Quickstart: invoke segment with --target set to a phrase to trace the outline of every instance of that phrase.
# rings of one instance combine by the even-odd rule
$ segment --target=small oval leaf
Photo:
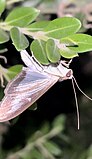
[[[52,37],[58,39],[62,38],[77,32],[80,28],[81,26],[81,24],[79,20],[75,18],[71,17],[64,17],[62,18],[58,18],[50,22],[46,28],[44,29],[46,37],[47,36]]]
[[[40,40],[34,40],[31,45],[30,48],[32,51],[34,56],[41,64],[48,65],[49,63],[46,53],[46,43],[44,41]]]
[[[54,120],[52,125],[54,126],[52,127],[60,127],[62,132],[63,129],[64,130],[65,123],[66,119],[66,116],[64,115],[58,115]]]
[[[12,79],[20,72],[21,72],[23,66],[21,65],[15,65],[11,67],[10,67],[7,72],[7,76],[8,75],[10,79]]]
[[[26,49],[28,47],[29,43],[27,39],[24,34],[22,34],[20,30],[16,27],[15,27],[11,29],[10,32],[11,38],[16,49],[19,51]]]
[[[19,7],[15,9],[7,16],[7,17],[5,21],[7,23],[9,24],[7,25],[15,26],[24,27],[31,23],[31,22],[35,20],[39,13],[39,10],[38,10],[34,8],[28,7]]]
[[[1,29],[0,30],[0,44],[7,42],[9,40],[9,36],[6,32]]]
[[[77,52],[72,50],[69,48],[65,46],[63,47],[61,47],[60,51],[59,49],[61,56],[63,56],[65,58],[72,58],[78,56]]]
[[[49,21],[38,21],[40,22],[35,22],[27,26],[27,30],[32,31],[42,31],[49,23]]]
[[[55,63],[59,61],[61,56],[60,55],[59,50],[54,40],[50,39],[46,42],[46,50],[47,56],[50,62],[51,61],[53,63]]]
[[[61,42],[65,43],[68,47],[70,49],[73,51],[80,53],[82,53],[83,51],[83,53],[87,51],[91,51],[92,49],[92,36],[85,34],[74,34],[65,38],[61,39]]]
[[[1,15],[4,10],[6,5],[6,1],[4,0],[0,0],[0,13]]]
[[[34,148],[35,149],[32,149],[31,153],[29,150],[29,153],[25,153],[28,155],[25,155],[25,158],[23,158],[24,156],[23,154],[22,156],[20,155],[23,159],[44,159],[43,155],[38,149]]]
[[[57,156],[61,155],[62,151],[59,147],[58,145],[51,141],[48,141],[44,143],[44,145],[48,150],[50,153],[56,156]]]

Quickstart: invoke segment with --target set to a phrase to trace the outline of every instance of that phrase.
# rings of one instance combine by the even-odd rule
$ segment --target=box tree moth
[[[26,50],[23,50],[20,52],[21,56],[21,57],[27,67],[23,67],[22,71],[11,81],[8,84],[4,92],[5,94],[5,95],[0,104],[0,122],[4,122],[9,120],[12,119],[20,114],[33,104],[38,99],[49,89],[58,81],[61,81],[69,79],[74,79],[75,83],[80,91],[88,98],[89,98],[79,87],[74,77],[73,76],[73,71],[65,66],[64,67],[64,62],[62,65],[62,61],[56,66],[52,65],[46,66],[40,65],[31,55],[30,57]],[[74,85],[74,84],[72,81],[75,97],[77,110],[78,124],[78,130],[79,128],[79,115],[77,99],[75,90]]]
[[[27,67],[23,67],[22,71],[9,83],[8,84],[4,92],[6,94],[0,104],[0,122],[8,121],[9,120],[17,116],[30,106],[39,98],[50,88],[59,80],[60,81],[61,81],[73,78],[72,77],[72,70],[67,68],[64,66],[63,66],[61,62],[56,66],[53,65],[45,66],[40,65],[28,54],[26,50],[20,51],[21,57]]]

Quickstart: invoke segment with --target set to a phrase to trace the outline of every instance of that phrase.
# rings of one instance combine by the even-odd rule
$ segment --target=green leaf
[[[49,23],[49,21],[38,21],[40,22],[35,22],[27,26],[27,30],[32,31],[42,31]]]
[[[90,145],[87,151],[88,151],[87,154],[87,158],[90,159],[91,159],[92,155],[92,145]]]
[[[15,27],[11,29],[10,32],[11,38],[16,49],[19,51],[26,49],[28,47],[29,43],[27,39],[24,35],[25,34],[22,34],[20,30],[17,28]]]
[[[50,131],[50,127],[49,122],[45,121],[42,125],[40,129],[40,131],[43,133],[41,134],[45,134],[49,132]]]
[[[0,0],[0,13],[1,15],[4,10],[6,5],[6,1],[4,0]]]
[[[44,159],[43,154],[40,153],[38,149],[34,148],[36,149],[32,149],[32,151],[28,153],[27,154],[24,159]],[[24,157],[24,156],[23,155],[23,157]]]
[[[8,25],[15,26],[24,27],[31,23],[31,22],[35,20],[39,13],[39,10],[35,9],[36,8],[26,7],[19,7],[15,9],[7,16],[7,17],[5,21]]]
[[[38,40],[34,40],[31,45],[30,49],[32,50],[34,56],[41,64],[48,65],[49,63],[46,53],[46,43],[44,41]]]
[[[63,115],[59,115],[54,119],[53,123],[53,127],[57,127],[60,126],[62,130],[64,129],[66,117]]]
[[[37,103],[36,102],[32,104],[28,109],[29,110],[35,110],[33,111],[37,110]]]
[[[64,45],[64,47],[61,47],[60,51],[59,49],[61,56],[63,56],[65,58],[72,58],[78,56],[77,52],[72,50],[72,49],[69,48]]]
[[[92,36],[84,34],[75,34],[70,36],[69,36],[65,38],[61,39],[61,42],[65,43],[68,47],[70,49],[73,51],[80,53],[88,51],[91,51],[92,49]]]
[[[21,72],[23,66],[21,65],[15,65],[11,67],[10,67],[7,72],[8,75],[10,79],[12,79],[20,72]]]
[[[46,50],[47,56],[50,62],[51,61],[53,63],[55,63],[59,61],[61,56],[60,55],[59,50],[54,40],[50,39],[46,42]]]
[[[0,44],[7,42],[9,40],[9,36],[6,32],[1,29],[0,30]]]
[[[48,141],[44,143],[45,147],[47,148],[49,152],[56,156],[57,156],[61,155],[62,151],[58,146],[58,145],[51,141]]]
[[[46,37],[47,36],[52,37],[58,39],[68,36],[77,32],[81,26],[81,24],[79,20],[75,18],[71,17],[65,17],[61,18],[58,18],[50,22],[46,28],[44,29]]]

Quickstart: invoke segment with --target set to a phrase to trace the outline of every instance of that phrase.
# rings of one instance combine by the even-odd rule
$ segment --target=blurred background
[[[92,101],[88,100],[75,86],[77,95],[79,107],[80,117],[80,130],[77,129],[77,123],[76,108],[74,94],[71,79],[66,81],[56,83],[53,87],[40,98],[34,106],[38,106],[36,110],[32,110],[28,109],[24,112],[17,118],[8,122],[0,123],[0,159],[91,159],[92,157]],[[87,34],[92,35],[92,0],[80,0],[82,1],[76,0],[6,0],[7,7],[2,15],[2,19],[6,18],[7,13],[17,6],[29,6],[34,7],[40,10],[41,14],[38,16],[37,21],[46,20],[52,20],[59,17],[68,16],[73,16],[77,18],[81,21],[82,25],[80,32]],[[74,76],[80,87],[88,96],[92,97],[92,52],[88,52],[83,54],[76,58],[74,58],[70,66],[71,69],[73,70]],[[4,52],[3,54],[7,59],[8,62],[7,65],[0,58],[1,65],[8,68],[17,64],[23,64],[22,60],[21,60],[19,55],[10,41],[4,44],[8,51]],[[2,99],[4,92],[4,88],[0,87],[0,98]],[[4,48],[4,46],[0,44],[0,50]]]

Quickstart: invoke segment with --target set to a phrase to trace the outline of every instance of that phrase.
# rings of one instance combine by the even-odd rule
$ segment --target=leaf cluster
[[[17,7],[11,11],[5,19],[5,20],[0,22],[0,44],[2,44],[6,42],[11,38],[13,44],[17,50],[18,51],[24,50],[30,46],[30,49],[34,57],[42,64],[47,65],[51,63],[57,63],[62,57],[62,56],[69,59],[78,56],[78,53],[84,53],[84,52],[92,50],[92,37],[88,35],[79,33],[77,33],[81,27],[81,22],[77,19],[72,17],[68,17],[58,18],[54,20],[50,21],[42,21],[34,22],[39,14],[40,13],[37,9],[30,7]],[[3,1],[0,10],[1,15],[5,8],[5,1]],[[30,45],[30,43],[27,37],[33,39],[32,43]]]
[[[20,159],[49,159],[54,159],[61,156],[62,154],[62,150],[59,145],[59,144],[54,141],[54,140],[56,137],[63,142],[66,142],[64,141],[66,137],[63,136],[63,139],[61,136],[63,135],[64,126],[65,122],[65,116],[61,115],[54,119],[54,120],[51,127],[50,128],[50,124],[47,122],[46,122],[40,127],[38,131],[34,132],[32,136],[30,136],[26,142],[25,146],[22,148],[16,148],[13,153],[12,149],[10,154],[9,154],[2,149],[2,148],[0,149],[1,159],[15,159],[13,158]],[[62,135],[60,135],[61,133]]]
[[[62,56],[69,59],[78,56],[79,53],[84,53],[84,52],[92,50],[92,37],[88,35],[79,33],[77,33],[80,29],[81,28],[81,24],[79,20],[75,18],[71,17],[68,17],[58,18],[54,20],[50,21],[45,21],[35,22],[40,13],[37,9],[30,7],[19,7],[15,9],[14,9],[6,16],[5,20],[0,19],[0,53],[2,53],[7,50],[6,48],[2,49],[2,44],[4,44],[10,40],[11,39],[14,46],[17,50],[18,51],[20,51],[29,47],[30,45],[30,50],[35,58],[42,64],[47,65],[51,63],[55,63],[59,61],[62,57]],[[7,157],[7,159],[18,158],[29,159],[27,158],[34,159],[35,158],[40,159],[47,158],[51,158],[53,159],[57,157],[58,158],[62,156],[62,147],[60,150],[60,148],[57,143],[56,143],[52,140],[55,136],[59,136],[60,138],[59,134],[61,131],[61,135],[62,137],[62,132],[64,125],[64,124],[60,122],[62,120],[60,119],[55,122],[51,129],[50,130],[48,124],[44,125],[39,131],[34,133],[34,134],[27,142],[24,148],[18,149],[14,151],[11,155],[6,153],[6,156],[5,155],[2,149],[0,149],[1,152],[0,155],[1,158],[4,159]],[[2,85],[3,86],[2,76],[4,76],[6,79],[8,81],[14,77],[19,71],[21,71],[22,66],[21,65],[17,65],[8,69],[8,70],[0,66],[0,69]],[[79,150],[80,158],[86,159],[84,158],[91,158],[92,154],[92,146],[90,146],[90,148],[82,154],[81,155]],[[4,0],[0,0],[0,12],[1,18],[6,6],[6,1]],[[69,148],[66,153],[65,158],[69,158]],[[76,147],[74,143],[73,143],[71,154],[74,149],[73,148],[74,146],[76,152]],[[76,153],[75,152],[74,156],[71,155],[73,159],[77,157]],[[33,39],[32,43],[30,43],[28,39]],[[0,56],[0,58],[5,58],[2,56]],[[1,154],[4,154],[3,158]],[[31,157],[29,157],[30,155],[31,153]],[[60,142],[62,143],[61,139]]]

